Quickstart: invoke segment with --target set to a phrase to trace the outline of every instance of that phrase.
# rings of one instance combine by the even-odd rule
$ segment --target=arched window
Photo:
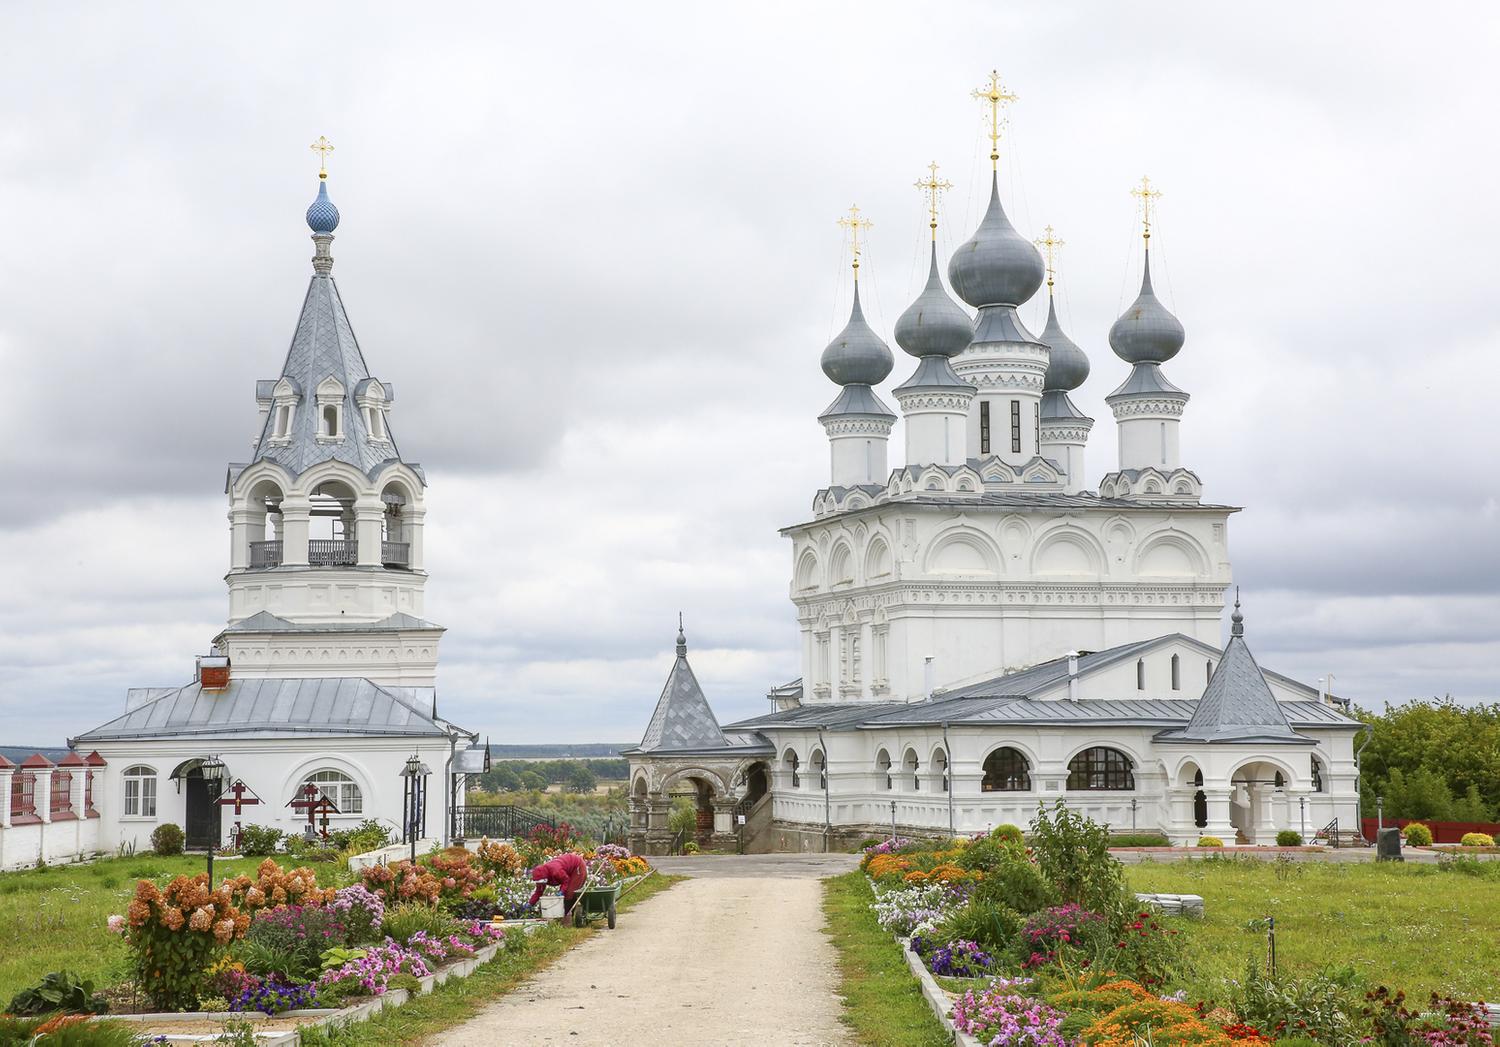
[[[1311,779],[1312,791],[1317,792],[1324,792],[1323,769],[1321,762],[1314,756],[1311,761]]]
[[[322,435],[333,438],[338,436],[338,408],[334,405],[330,404],[324,406],[322,410]]]
[[[932,761],[935,780],[938,782],[940,790],[945,793],[949,790],[948,760],[945,752],[939,748],[934,754]]]
[[[157,774],[151,767],[143,765],[132,765],[123,772],[124,792],[124,816],[131,817],[154,818],[157,812]]]
[[[1085,791],[1112,790],[1133,790],[1135,786],[1131,761],[1125,754],[1115,749],[1101,746],[1087,749],[1075,756],[1068,766],[1069,774],[1066,789]]]
[[[825,756],[821,750],[815,750],[812,755],[811,760],[812,766],[818,777],[818,789],[826,791],[828,785]]]
[[[984,775],[981,785],[982,791],[1029,791],[1032,787],[1029,772],[1029,764],[1024,755],[1014,748],[1003,747],[988,755],[983,764]]]
[[[888,752],[882,748],[877,754],[876,762],[877,780],[883,780],[885,790],[890,790],[894,787],[891,772],[891,759]]]
[[[1136,667],[1136,685],[1138,690],[1145,691],[1145,666],[1144,659],[1138,659]]]
[[[304,784],[311,784],[317,787],[322,795],[334,803],[340,814],[362,814],[362,793],[359,787],[351,777],[343,772],[331,769],[324,769],[313,773],[304,779]]]
[[[903,770],[910,779],[912,791],[920,791],[919,764],[915,750],[907,749],[903,761]]]
[[[801,783],[799,770],[801,761],[795,751],[788,749],[783,758],[783,767],[790,775],[792,788],[800,788]]]
[[[1172,690],[1177,691],[1181,690],[1180,657],[1175,653],[1171,656],[1170,667],[1170,672],[1171,686]]]

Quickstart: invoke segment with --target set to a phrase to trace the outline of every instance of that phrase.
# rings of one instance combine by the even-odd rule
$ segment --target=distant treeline
[[[1361,755],[1361,789],[1364,816],[1374,817],[1376,797],[1382,798],[1385,817],[1449,821],[1494,822],[1500,809],[1500,704],[1460,705],[1445,697],[1441,700],[1415,701],[1388,707],[1380,714],[1361,712],[1357,715],[1374,729],[1369,743]]]
[[[491,759],[571,759],[612,758],[617,756],[621,750],[630,747],[630,743],[586,743],[560,744],[490,744]]]
[[[599,781],[622,781],[628,776],[628,762],[622,758],[610,759],[578,759],[493,761],[490,771],[473,779],[472,783],[488,792],[543,790],[550,785],[561,785],[569,792],[592,793]]]

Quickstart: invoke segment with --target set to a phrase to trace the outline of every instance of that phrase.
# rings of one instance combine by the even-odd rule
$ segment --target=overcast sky
[[[1026,235],[1051,223],[1065,241],[1059,287],[1065,329],[1092,357],[1093,375],[1074,400],[1098,421],[1088,449],[1091,487],[1114,464],[1114,425],[1102,398],[1127,374],[1104,337],[1138,282],[1139,242],[1129,187],[1147,172],[1161,188],[1156,286],[1188,331],[1168,377],[1190,393],[1181,452],[1214,501],[1244,506],[1229,534],[1251,644],[1262,664],[1312,682],[1328,671],[1362,705],[1429,695],[1500,698],[1499,311],[1500,141],[1494,133],[1500,18],[1491,4],[1417,11],[1408,4],[902,3],[851,4],[279,5],[6,5],[0,15],[0,541],[0,743],[55,744],[120,712],[126,686],[181,684],[227,615],[224,463],[246,459],[256,427],[254,380],[277,375],[311,269],[303,212],[317,190],[313,138],[332,139],[330,194],[341,210],[334,271],[372,372],[398,388],[392,431],[429,477],[427,616],[446,625],[439,682],[442,712],[500,742],[636,740],[669,670],[678,609],[686,614],[693,663],[723,722],[764,711],[767,687],[799,675],[788,544],[775,530],[806,518],[828,462],[817,414],[834,396],[817,356],[847,315],[849,288],[836,218],[855,202],[875,221],[865,266],[867,314],[884,337],[925,276],[923,213],[914,182],[934,158],[953,182],[941,230],[945,253],[971,233],[985,196],[988,145],[971,91],[994,66],[1019,96],[1002,151],[1002,194]],[[1039,331],[1043,301],[1022,311]],[[912,369],[900,353],[890,387]]]

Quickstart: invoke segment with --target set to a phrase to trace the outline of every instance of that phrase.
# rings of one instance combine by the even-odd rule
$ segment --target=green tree
[[[595,789],[597,781],[592,771],[584,763],[575,763],[568,771],[564,783],[568,791],[576,793],[592,793]]]

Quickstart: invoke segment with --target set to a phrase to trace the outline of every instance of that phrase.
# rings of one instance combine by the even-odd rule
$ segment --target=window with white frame
[[[144,765],[134,765],[126,769],[123,776],[124,790],[124,816],[149,818],[157,816],[157,775],[153,769]]]
[[[362,793],[357,783],[346,773],[332,769],[324,769],[313,773],[304,779],[304,784],[311,784],[318,788],[321,794],[333,802],[341,814],[362,814]]]

